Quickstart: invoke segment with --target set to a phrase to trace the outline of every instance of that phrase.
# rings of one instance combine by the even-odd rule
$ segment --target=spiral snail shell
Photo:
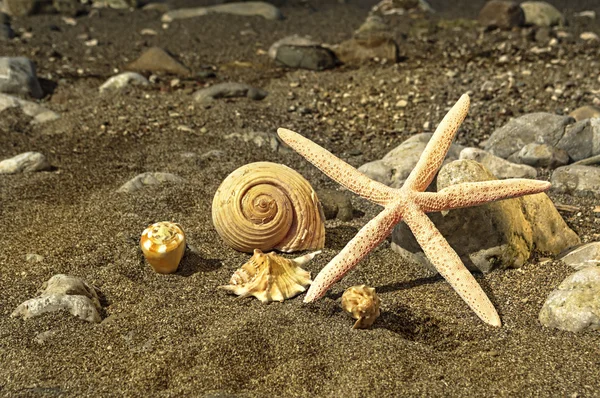
[[[353,318],[357,320],[353,326],[353,329],[364,329],[370,327],[380,315],[380,300],[374,289],[365,285],[357,285],[349,288],[342,294],[342,308],[346,311],[351,314]]]
[[[165,274],[175,272],[184,254],[186,246],[185,236],[183,231],[179,224],[168,222],[158,222],[151,225],[143,231],[140,241],[140,245],[145,258],[156,272]]]
[[[275,249],[284,252],[290,252],[324,248],[325,231],[323,210],[316,194],[306,179],[287,166],[269,162],[257,162],[245,165],[232,172],[221,184],[214,197],[212,207],[212,217],[215,228],[226,244],[239,251],[251,253],[256,249],[267,251]]]

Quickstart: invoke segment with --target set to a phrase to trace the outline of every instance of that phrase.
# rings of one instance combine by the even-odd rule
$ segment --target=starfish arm
[[[401,217],[398,213],[391,208],[386,208],[366,224],[348,244],[321,270],[312,283],[304,300],[305,303],[311,302],[320,298],[327,292],[332,285],[343,277],[349,271],[374,248],[378,245],[388,236],[395,225],[400,221]]]
[[[364,198],[380,205],[384,206],[393,198],[395,190],[370,178],[317,144],[295,132],[284,128],[278,128],[278,134],[282,140],[324,173],[332,179],[348,189]]]
[[[457,102],[446,115],[438,126],[422,154],[417,164],[405,182],[404,186],[412,190],[423,191],[427,188],[433,179],[437,171],[442,164],[457,131],[467,114],[470,102],[469,96],[464,93]]]
[[[410,206],[405,210],[404,219],[427,257],[440,273],[450,284],[459,295],[479,317],[483,321],[493,326],[502,326],[498,313],[485,293],[472,275],[466,268],[455,251],[450,246],[429,218],[415,206]]]
[[[495,180],[489,181],[461,183],[447,187],[435,193],[429,192],[421,192],[415,195],[416,200],[423,212],[429,212],[446,210],[474,206],[503,199],[512,198],[545,191],[550,188],[551,184],[545,181],[540,181],[528,179],[508,179],[504,180]]]

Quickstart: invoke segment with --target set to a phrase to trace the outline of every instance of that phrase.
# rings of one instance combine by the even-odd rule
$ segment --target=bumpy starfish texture
[[[408,178],[400,189],[393,189],[368,177],[315,143],[290,130],[279,128],[278,133],[282,140],[335,181],[364,198],[383,206],[384,210],[366,224],[348,244],[325,266],[314,280],[304,300],[308,303],[322,297],[330,287],[352,269],[363,258],[389,235],[396,224],[404,220],[412,232],[425,254],[438,271],[477,315],[485,322],[494,326],[501,326],[499,315],[488,297],[451,247],[425,213],[472,206],[498,200],[542,192],[551,187],[549,182],[524,179],[516,179],[463,183],[447,187],[438,192],[423,192],[433,180],[446,155],[457,130],[467,114],[469,106],[469,97],[465,93],[442,120]]]

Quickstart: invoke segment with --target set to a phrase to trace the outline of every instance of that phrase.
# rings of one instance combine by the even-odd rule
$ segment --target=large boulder
[[[473,207],[452,210],[442,213],[433,213],[427,214],[442,234],[456,251],[468,269],[487,272],[495,268],[518,268],[529,258],[534,248],[556,254],[568,247],[579,243],[579,238],[565,223],[545,193],[504,200]],[[437,177],[437,187],[438,191],[448,186],[465,182],[485,181],[497,179],[483,165],[471,160],[458,160],[443,166]],[[429,268],[435,269],[422,254],[420,248],[406,224],[402,223],[396,226],[392,234],[392,249],[407,257],[418,260]]]
[[[552,146],[556,146],[565,133],[565,127],[571,124],[576,120],[569,116],[563,116],[542,112],[538,112],[524,115],[520,117],[512,119],[506,124],[493,132],[485,145],[485,150],[497,156],[507,159],[512,155],[516,155],[524,146],[531,143],[544,144]]]

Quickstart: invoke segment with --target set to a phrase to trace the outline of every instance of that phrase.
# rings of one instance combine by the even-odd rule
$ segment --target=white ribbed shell
[[[264,303],[275,301],[283,301],[305,291],[307,286],[311,283],[310,272],[300,268],[321,251],[314,252],[294,259],[287,259],[273,252],[266,254],[255,248],[254,254],[247,263],[234,272],[229,284],[221,287],[242,297],[254,296]]]

